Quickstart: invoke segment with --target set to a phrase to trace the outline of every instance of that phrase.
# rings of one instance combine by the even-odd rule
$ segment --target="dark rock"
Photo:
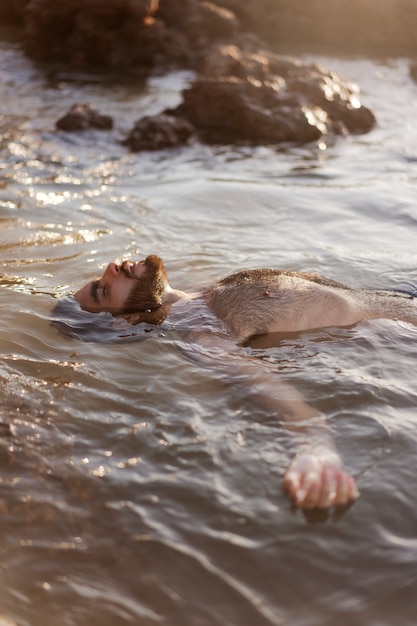
[[[413,80],[417,81],[417,63],[416,61],[410,64],[410,74],[413,79]]]
[[[87,104],[77,103],[79,104],[74,104],[66,114],[56,122],[56,127],[61,130],[70,131],[77,131],[89,129],[110,130],[113,126],[113,120],[110,116],[99,113],[93,105],[86,103]]]
[[[330,133],[359,132],[368,132],[376,122],[371,111],[360,104],[356,87],[333,72],[328,72],[316,64],[307,65],[297,61],[280,57],[267,50],[253,48],[241,49],[236,46],[222,46],[212,51],[202,68],[202,72],[193,85],[183,93],[183,102],[173,113],[192,122],[203,141],[210,143],[233,143],[268,144],[282,142],[310,142]]]
[[[251,25],[276,20],[280,15],[288,27],[288,14],[313,26],[312,15],[321,15],[326,6],[341,7],[341,0],[315,0],[307,4],[298,0],[219,0],[220,4],[207,0],[74,0],[29,0],[26,21],[26,49],[35,58],[60,60],[74,68],[133,69],[148,71],[154,66],[165,68],[176,66],[193,68],[199,72],[195,84],[184,92],[182,104],[168,116],[148,117],[138,121],[125,143],[131,150],[154,150],[178,145],[187,141],[194,127],[202,140],[211,143],[240,143],[262,144],[284,142],[310,142],[325,135],[369,131],[375,123],[374,114],[360,103],[356,86],[317,65],[309,65],[279,56],[256,36],[242,32],[242,22],[250,29]],[[107,118],[79,105],[56,123],[59,129],[109,128]],[[332,12],[323,23],[323,29],[336,18]],[[376,5],[389,0],[375,0]]]
[[[113,69],[117,68],[148,67],[152,66],[160,32],[158,26],[152,16],[158,6],[158,0],[53,0],[30,0],[26,10],[25,29],[25,49],[28,54],[38,60],[59,61],[75,68]]]
[[[208,42],[224,40],[238,29],[254,32],[278,50],[318,51],[339,54],[343,52],[412,55],[417,54],[417,2],[413,0],[374,0],[366,2],[362,0],[250,0],[218,0],[214,2],[203,0],[158,0],[145,0],[0,0],[0,17],[5,20],[24,23],[26,28],[25,45],[27,52],[36,59],[49,60],[56,59],[73,66],[82,63],[84,67],[130,68],[130,63],[152,64],[156,53],[158,63],[171,60],[193,65],[204,54],[203,49]],[[152,15],[156,20],[145,27],[145,23]]]
[[[240,78],[250,77],[261,80],[264,80],[268,75],[273,73],[271,67],[278,57],[266,47],[264,43],[255,36],[248,34],[243,34],[235,38],[227,44],[216,46],[209,48],[199,68],[199,73],[209,78],[214,78],[232,76]]]
[[[159,53],[159,62],[166,66],[175,63],[194,69],[198,68],[208,49],[214,42],[226,41],[237,34],[240,30],[240,23],[235,14],[229,10],[213,2],[201,0],[161,0],[159,9],[155,16],[164,24],[164,35]]]
[[[212,2],[204,0],[160,0],[132,0],[29,0],[25,16],[25,30],[24,43],[26,52],[33,58],[43,61],[57,61],[76,69],[139,69],[149,71],[155,64],[160,67],[185,66],[195,69],[204,55],[209,44],[232,37],[240,28],[239,21],[233,12]]]
[[[202,37],[207,41],[214,41],[231,37],[240,29],[240,23],[235,14],[217,3],[204,0],[182,0],[182,3],[177,0],[160,0],[160,6],[156,16],[159,19],[163,20],[169,28],[174,28],[183,32],[191,39],[195,40]]]
[[[194,37],[197,30],[199,33],[200,37],[204,37],[207,41],[215,41],[227,39],[233,37],[238,31],[240,26],[239,21],[234,13],[227,9],[223,8],[212,2],[203,1],[199,4],[195,4],[198,10],[194,12],[193,16],[185,21],[185,27],[188,31],[190,37]]]
[[[134,127],[126,139],[123,143],[133,151],[157,150],[174,147],[185,144],[193,133],[193,128],[191,124],[184,120],[166,115],[162,114],[160,115],[143,117],[136,122]]]
[[[7,24],[16,24],[20,26],[24,24],[25,8],[29,0],[0,0],[0,19],[2,25]]]
[[[289,94],[280,94],[273,85],[260,84],[252,79],[243,79],[229,77],[216,79],[200,78],[184,93],[184,100],[175,113],[188,120],[195,126],[202,140],[208,143],[236,143],[267,144],[290,141],[311,141],[319,138],[321,133],[317,126],[311,122],[307,114],[298,107]]]
[[[374,127],[376,120],[371,110],[361,104],[359,97],[359,89],[355,84],[345,79],[335,72],[331,72],[316,64],[305,65],[294,60],[292,66],[288,66],[289,61],[285,59],[286,72],[278,60],[273,70],[280,72],[280,75],[285,77],[287,89],[296,96],[301,105],[314,106],[324,111],[328,116],[330,124],[329,130],[333,127],[334,132],[338,127],[344,132],[345,130],[351,133],[367,133]]]

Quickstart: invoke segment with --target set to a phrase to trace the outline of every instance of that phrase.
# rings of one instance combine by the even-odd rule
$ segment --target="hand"
[[[307,509],[320,508],[327,508],[331,506],[344,505],[356,499],[359,495],[355,480],[344,471],[339,456],[333,451],[318,448],[307,452],[303,452],[294,459],[287,471],[282,485],[292,498],[296,506]]]

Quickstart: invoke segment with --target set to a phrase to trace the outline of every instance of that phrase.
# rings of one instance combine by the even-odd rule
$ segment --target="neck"
[[[163,300],[163,304],[172,304],[180,300],[191,300],[201,295],[200,292],[196,292],[190,293],[175,289],[168,285],[164,293]]]

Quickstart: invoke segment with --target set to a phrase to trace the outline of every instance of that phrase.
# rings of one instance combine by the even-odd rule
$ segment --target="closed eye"
[[[99,304],[98,290],[99,288],[99,281],[97,280],[91,283],[90,295],[93,300],[96,304]]]
[[[97,280],[92,282],[90,293],[91,297],[94,301],[96,304],[100,304],[100,301],[104,299],[108,296],[108,290],[107,286],[103,285],[101,285],[99,280]]]

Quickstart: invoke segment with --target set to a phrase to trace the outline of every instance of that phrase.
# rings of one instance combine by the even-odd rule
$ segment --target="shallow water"
[[[103,343],[64,337],[49,323],[53,305],[115,258],[141,258],[152,251],[164,257],[174,287],[195,290],[239,268],[267,266],[314,271],[356,286],[400,287],[416,281],[417,87],[410,79],[406,60],[318,59],[360,83],[363,101],[377,113],[378,127],[368,135],[349,137],[317,146],[274,148],[207,148],[197,143],[179,150],[132,156],[118,143],[137,117],[175,104],[190,75],[184,72],[151,79],[147,85],[122,81],[106,84],[93,77],[72,77],[33,66],[12,43],[0,45],[1,132],[0,215],[0,304],[2,311],[0,378],[1,443],[0,506],[1,515],[0,613],[5,623],[23,626],[167,625],[172,626],[393,626],[415,625],[417,610],[417,517],[415,497],[417,438],[414,326],[380,319],[347,329],[320,330],[286,338],[268,349],[252,346],[255,355],[297,387],[327,415],[338,446],[361,491],[361,498],[348,510],[326,514],[295,512],[281,488],[282,475],[296,448],[275,417],[246,402],[242,390],[231,387],[224,374],[204,369],[184,357],[180,339],[172,332],[154,332],[143,342]],[[54,132],[54,122],[76,101],[90,101],[117,119],[112,133],[90,132],[78,135]]]

